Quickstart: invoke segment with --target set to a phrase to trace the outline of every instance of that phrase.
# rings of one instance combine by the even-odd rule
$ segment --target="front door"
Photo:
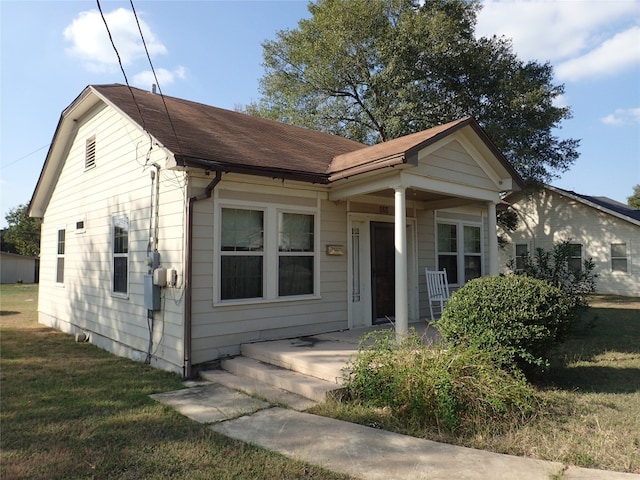
[[[395,314],[395,258],[394,235],[394,223],[371,222],[371,258],[372,280],[372,324],[388,323],[387,317],[392,318]]]

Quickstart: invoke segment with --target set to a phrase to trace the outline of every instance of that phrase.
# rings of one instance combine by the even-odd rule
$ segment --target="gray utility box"
[[[161,301],[160,286],[154,285],[153,278],[153,274],[144,274],[144,301],[146,309],[156,311],[161,309]]]

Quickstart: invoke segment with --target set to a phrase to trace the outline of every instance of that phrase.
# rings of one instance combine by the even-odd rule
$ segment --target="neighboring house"
[[[519,192],[511,195],[506,199],[518,216],[518,226],[515,232],[504,234],[510,244],[501,252],[501,264],[504,268],[510,260],[518,269],[527,253],[533,254],[538,247],[549,251],[555,243],[569,241],[572,245],[572,261],[574,268],[580,268],[585,259],[592,258],[595,266],[597,292],[630,296],[640,296],[640,211],[605,197],[586,196],[547,185],[537,192]]]
[[[38,283],[39,259],[36,257],[25,256],[13,253],[4,252],[0,252],[0,283],[4,284],[11,283]]]
[[[428,317],[424,268],[446,268],[453,287],[477,276],[499,273],[495,209],[502,192],[520,189],[523,182],[475,121],[469,117],[371,147],[343,138],[119,85],[88,86],[63,112],[30,204],[30,215],[42,218],[39,321],[68,332],[85,331],[93,343],[113,352],[191,376],[193,367],[239,352],[242,343],[285,338],[368,326],[394,318],[399,336],[407,333],[408,323]]]

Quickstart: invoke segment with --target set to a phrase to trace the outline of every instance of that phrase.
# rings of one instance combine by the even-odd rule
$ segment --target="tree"
[[[627,198],[627,203],[631,208],[636,209],[640,209],[640,184],[634,186],[634,190],[632,195]]]
[[[265,73],[261,81],[262,97],[258,103],[248,105],[246,110],[250,113],[343,136],[369,144],[380,142],[425,129],[469,115],[475,118],[523,177],[545,182],[567,169],[577,158],[578,139],[558,139],[553,133],[563,120],[571,117],[570,109],[553,103],[564,91],[564,85],[553,85],[553,69],[549,63],[523,62],[513,53],[511,42],[503,37],[475,38],[476,17],[481,4],[476,0],[321,0],[308,6],[312,18],[299,21],[297,29],[278,32],[275,40],[263,43]]]
[[[11,209],[5,216],[8,226],[4,234],[5,241],[14,245],[17,253],[29,256],[38,256],[40,249],[40,233],[41,219],[33,218],[28,216],[28,205],[20,205]]]

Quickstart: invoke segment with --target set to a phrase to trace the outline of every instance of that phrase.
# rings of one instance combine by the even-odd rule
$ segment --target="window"
[[[525,261],[528,256],[528,244],[516,244],[515,249],[515,267],[517,271],[523,270],[525,265]]]
[[[576,272],[580,272],[582,269],[582,244],[569,244],[569,256],[568,265],[569,269]]]
[[[128,294],[128,262],[129,258],[128,251],[129,223],[128,217],[124,216],[113,217],[113,278],[112,289],[113,293],[124,294]]]
[[[85,170],[95,167],[96,143],[96,139],[95,135],[86,140],[85,153]]]
[[[257,298],[263,297],[264,243],[264,212],[257,210],[222,208],[220,284],[221,288],[220,294],[222,300]]]
[[[314,216],[306,214],[279,213],[279,242],[278,249],[279,253],[278,272],[278,296],[284,296],[303,295],[314,294]]]
[[[65,246],[66,238],[65,240],[66,232],[65,227],[60,227],[57,231],[57,252],[56,275],[56,283],[64,283],[64,277],[65,255]]]
[[[221,207],[219,243],[219,289],[216,296],[220,301],[274,299],[294,296],[311,295],[315,294],[317,253],[315,229],[316,216],[312,213],[294,212],[279,209],[275,206],[268,205],[261,208],[247,208]]]
[[[620,272],[627,273],[628,271],[627,248],[626,243],[619,243],[613,244],[612,242],[611,247],[611,264],[612,272]]]
[[[438,270],[446,269],[449,284],[462,284],[482,275],[482,238],[480,226],[457,223],[438,223],[437,243],[438,251]]]

